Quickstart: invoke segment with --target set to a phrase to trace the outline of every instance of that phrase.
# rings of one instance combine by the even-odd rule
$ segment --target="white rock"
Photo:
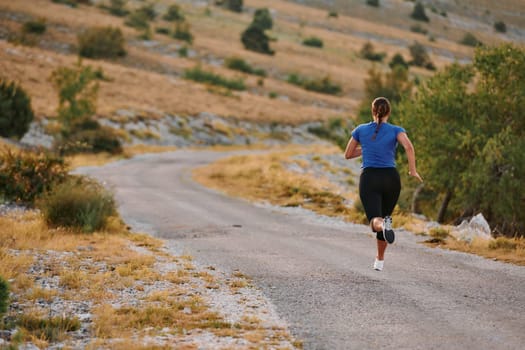
[[[469,221],[466,220],[464,221],[454,229],[452,230],[451,234],[458,239],[464,241],[471,242],[475,238],[479,238],[483,239],[488,240],[492,239],[490,227],[484,216],[480,213],[475,216]]]

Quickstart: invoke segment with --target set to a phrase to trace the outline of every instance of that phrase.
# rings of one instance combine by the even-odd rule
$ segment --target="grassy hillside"
[[[105,25],[121,27],[126,39],[127,57],[108,61],[84,59],[84,63],[102,68],[109,79],[102,82],[98,103],[98,114],[109,115],[121,108],[134,109],[150,115],[164,113],[191,115],[204,111],[245,120],[287,123],[291,124],[353,114],[363,94],[363,83],[372,62],[362,59],[357,53],[366,42],[371,41],[377,50],[388,54],[380,68],[387,69],[388,60],[398,52],[409,58],[408,46],[417,41],[425,45],[438,68],[457,60],[469,61],[474,49],[457,43],[467,30],[486,43],[495,43],[514,38],[524,26],[511,13],[519,13],[524,6],[508,0],[492,5],[487,1],[477,0],[489,9],[490,15],[474,15],[452,1],[441,1],[439,8],[447,11],[446,18],[427,9],[431,22],[420,24],[428,30],[427,35],[411,31],[410,26],[418,22],[408,19],[413,3],[402,1],[382,1],[379,9],[367,6],[364,1],[335,1],[332,10],[338,10],[338,18],[328,17],[326,8],[316,8],[281,0],[245,0],[244,12],[239,14],[211,5],[211,1],[182,1],[166,0],[150,1],[159,15],[152,23],[152,39],[141,40],[137,30],[124,25],[125,18],[113,16],[99,7],[83,5],[73,8],[47,0],[0,0],[0,38],[10,40],[0,40],[0,70],[5,77],[19,81],[31,95],[35,112],[40,116],[53,116],[58,99],[49,82],[50,73],[58,67],[76,62],[77,35],[89,27]],[[254,9],[268,6],[274,19],[274,27],[269,34],[277,40],[270,44],[277,53],[273,56],[263,55],[244,50],[239,36],[251,21]],[[178,51],[185,43],[155,32],[155,28],[170,26],[160,18],[173,2],[180,5],[190,25],[194,40],[187,57],[179,57]],[[247,90],[240,92],[226,92],[181,78],[185,70],[197,64],[224,77],[245,79]],[[342,94],[334,96],[310,92],[286,82],[286,78],[292,73],[319,79],[327,76],[342,87]],[[230,70],[223,65],[225,59],[233,56],[241,57],[252,65],[265,70],[268,75],[261,84],[258,77]],[[17,45],[23,22],[44,17],[47,25],[46,33],[33,38],[29,45]],[[508,23],[508,34],[496,34],[486,17],[500,18]],[[302,39],[313,36],[324,40],[324,48],[318,49],[301,45]],[[411,67],[412,76],[428,77],[432,72]],[[126,7],[133,9],[148,2],[130,0]],[[301,1],[322,6],[326,1]],[[110,1],[92,1],[98,6]]]

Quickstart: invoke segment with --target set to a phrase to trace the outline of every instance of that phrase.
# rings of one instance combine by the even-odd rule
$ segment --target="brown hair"
[[[388,99],[384,97],[377,97],[372,103],[372,115],[378,119],[378,123],[372,139],[375,140],[379,130],[382,123],[382,119],[390,114],[391,108],[390,103]]]

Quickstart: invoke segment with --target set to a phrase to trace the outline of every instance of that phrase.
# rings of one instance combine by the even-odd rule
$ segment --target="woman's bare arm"
[[[399,143],[403,146],[407,154],[409,169],[409,175],[410,175],[416,178],[421,182],[423,182],[423,180],[417,172],[416,167],[416,160],[414,147],[410,140],[405,132],[402,132],[397,135],[397,139]]]
[[[349,141],[346,148],[345,153],[345,157],[346,159],[350,159],[358,157],[362,155],[362,150],[357,141],[352,137]]]

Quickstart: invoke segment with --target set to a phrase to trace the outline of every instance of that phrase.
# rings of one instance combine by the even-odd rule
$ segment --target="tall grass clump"
[[[213,85],[220,86],[233,90],[244,91],[246,87],[243,79],[228,79],[221,76],[212,72],[204,70],[198,65],[193,68],[186,70],[184,74],[184,78],[198,82],[205,83]]]
[[[80,320],[76,317],[59,316],[44,318],[31,314],[21,314],[16,322],[19,327],[38,339],[52,342],[60,340],[64,333],[79,330],[81,326]]]
[[[49,192],[39,200],[37,206],[41,210],[48,225],[55,227],[66,227],[80,230],[87,233],[102,229],[105,225],[108,218],[116,214],[116,205],[112,193],[107,190],[100,184],[94,180],[83,177],[70,177],[68,180],[56,186],[52,192]]]
[[[93,27],[86,30],[78,35],[78,47],[80,56],[90,58],[114,58],[121,57],[126,55],[125,44],[125,40],[120,28],[114,27]]]
[[[30,205],[34,203],[35,199],[43,193],[49,190],[56,184],[62,182],[66,178],[68,171],[63,159],[51,153],[42,150],[34,151],[13,151],[9,149],[5,149],[0,155],[0,195],[5,200]]]

